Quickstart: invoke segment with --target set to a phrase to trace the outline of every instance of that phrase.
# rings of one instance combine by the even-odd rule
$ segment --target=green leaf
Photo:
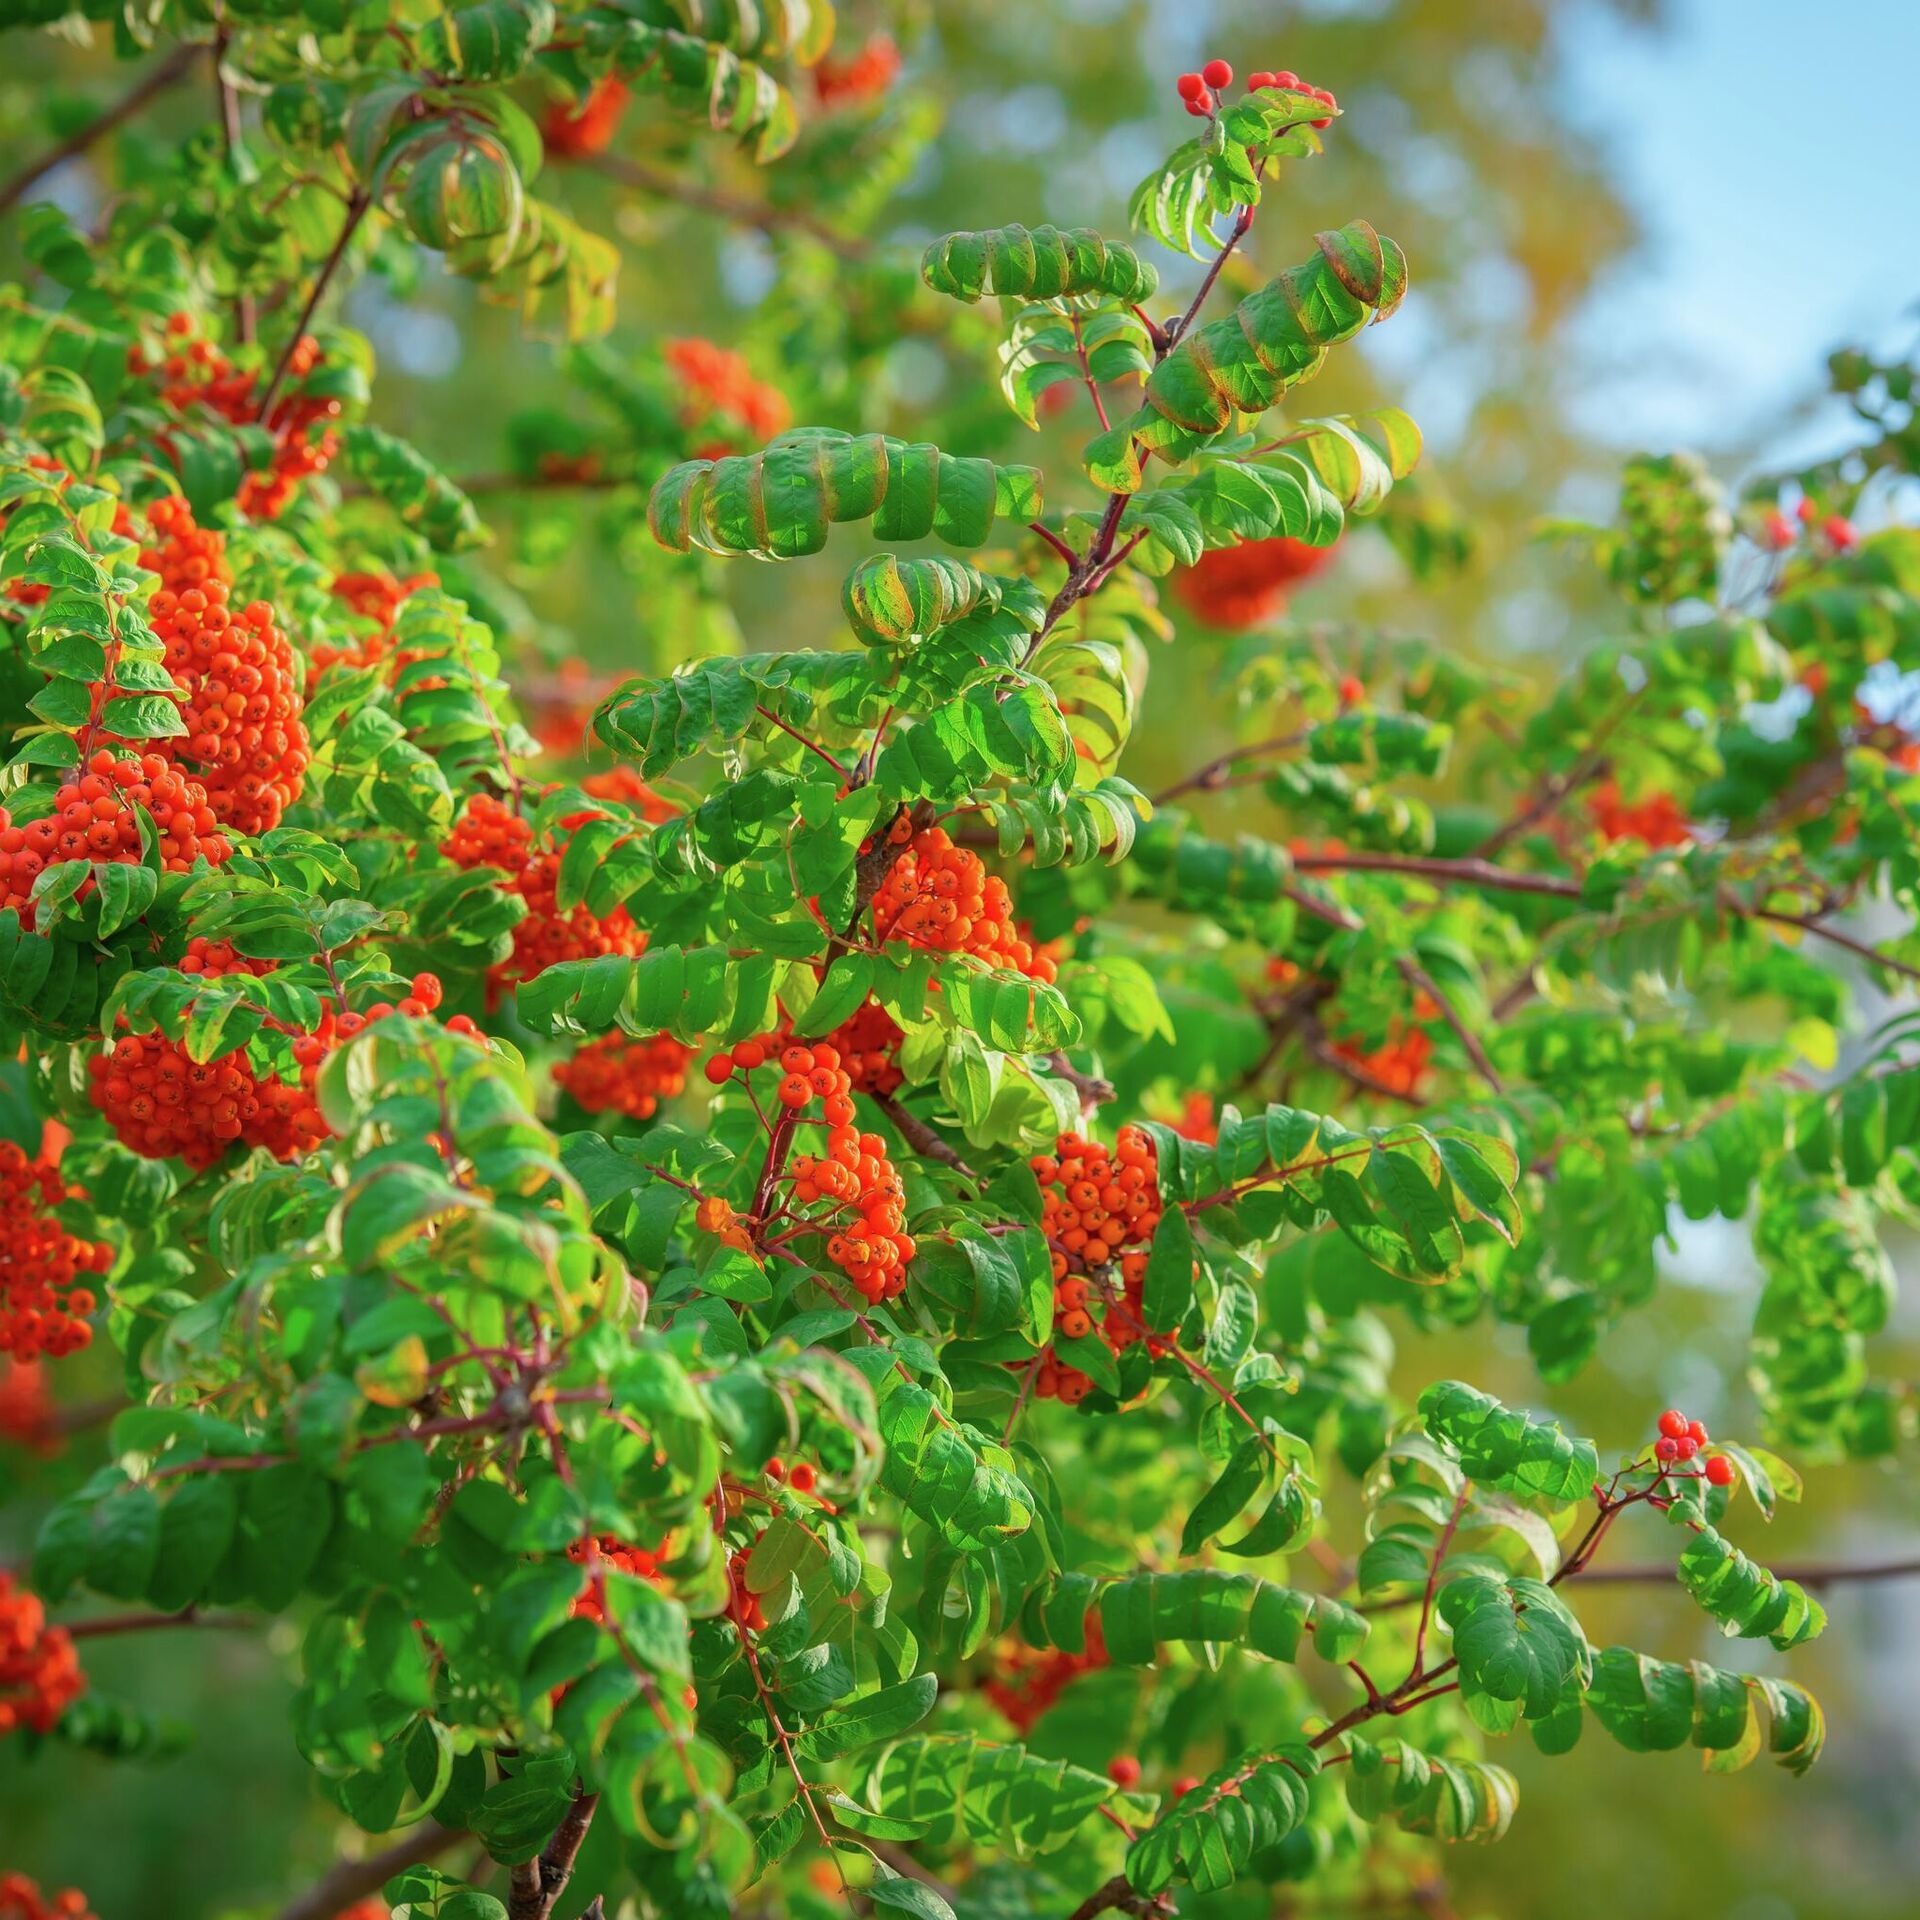
[[[1202,1894],[1223,1890],[1252,1868],[1257,1856],[1276,1847],[1305,1822],[1308,1811],[1308,1786],[1321,1767],[1316,1752],[1303,1744],[1241,1760],[1209,1776],[1162,1813],[1161,1817],[1129,1846],[1125,1871],[1135,1890],[1150,1896],[1180,1881]]]
[[[1709,1525],[1697,1522],[1678,1562],[1678,1578],[1691,1597],[1718,1622],[1729,1637],[1765,1637],[1777,1648],[1786,1650],[1818,1636],[1826,1626],[1826,1610],[1794,1581],[1781,1579],[1752,1561]]]
[[[1591,1441],[1570,1439],[1555,1425],[1537,1423],[1462,1382],[1446,1381],[1430,1385],[1420,1396],[1419,1410],[1428,1430],[1472,1478],[1511,1493],[1544,1499],[1556,1505],[1570,1505],[1588,1496],[1600,1474],[1597,1451]]]
[[[877,539],[909,542],[931,537],[968,549],[986,543],[1000,514],[1028,520],[1041,511],[1040,474],[1033,469],[950,455],[931,445],[911,445],[876,434],[856,436],[830,429],[806,428],[783,435],[758,454],[684,463],[665,474],[651,492],[648,520],[658,542],[671,550],[784,559],[819,552],[833,524],[871,518]]]
[[[992,230],[949,234],[930,244],[922,258],[921,275],[931,289],[970,303],[989,295],[1048,301],[1101,293],[1132,303],[1149,299],[1158,289],[1158,273],[1125,245],[1109,242],[1091,229],[1062,230],[1047,224],[1033,229],[1014,224]]]

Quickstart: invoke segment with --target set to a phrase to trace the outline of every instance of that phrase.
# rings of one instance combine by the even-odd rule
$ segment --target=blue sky
[[[1827,0],[1817,7],[1780,0],[1675,0],[1673,28],[1647,34],[1587,8],[1574,11],[1560,37],[1562,81],[1571,114],[1604,141],[1623,191],[1647,230],[1646,247],[1605,282],[1576,328],[1579,419],[1617,444],[1709,446],[1762,436],[1776,457],[1812,457],[1835,444],[1834,414],[1790,415],[1816,389],[1827,350],[1852,340],[1905,345],[1920,327],[1920,0]]]

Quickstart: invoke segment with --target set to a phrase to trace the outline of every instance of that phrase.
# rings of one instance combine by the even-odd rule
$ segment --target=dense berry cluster
[[[526,902],[528,913],[514,928],[512,953],[488,971],[489,992],[495,996],[559,963],[616,954],[634,956],[644,950],[647,937],[622,906],[605,915],[597,915],[583,902],[561,911],[556,891],[567,842],[543,848],[536,845],[531,826],[506,805],[486,794],[471,797],[442,850],[459,867],[493,866],[508,875],[505,888]],[[561,832],[570,835],[589,815],[575,815],[561,822]]]
[[[1608,841],[1636,840],[1655,850],[1684,845],[1693,838],[1685,811],[1671,793],[1660,791],[1634,803],[1625,802],[1615,781],[1609,780],[1597,785],[1589,797],[1588,809],[1595,828]]]
[[[892,1095],[903,1083],[905,1077],[897,1061],[905,1033],[888,1011],[876,1001],[870,999],[828,1036],[855,1091],[875,1095]]]
[[[273,971],[273,961],[242,956],[229,942],[209,940],[201,935],[191,938],[178,965],[180,971],[194,977],[212,980],[236,973],[247,973],[259,978]]]
[[[51,1896],[43,1895],[38,1885],[23,1873],[0,1873],[0,1920],[96,1920],[85,1895],[73,1888]],[[386,1909],[382,1906],[380,1920],[385,1920]]]
[[[774,1095],[788,1124],[823,1124],[827,1130],[822,1154],[795,1154],[786,1170],[790,1206],[797,1209],[828,1202],[825,1212],[808,1219],[827,1233],[827,1255],[868,1301],[876,1303],[904,1291],[906,1270],[917,1248],[905,1229],[903,1184],[880,1136],[857,1130],[851,1080],[831,1042],[800,1044],[773,1034],[740,1043],[709,1061],[705,1074],[716,1086],[771,1064],[780,1068]],[[819,1115],[807,1112],[818,1102]]]
[[[244,835],[273,829],[300,794],[311,755],[301,715],[295,655],[266,601],[255,600],[236,612],[229,608],[230,579],[222,534],[198,528],[185,501],[169,498],[156,503],[148,515],[155,544],[142,551],[142,563],[163,579],[148,606],[154,634],[164,643],[166,665],[177,685],[186,735],[171,743],[174,755],[203,782],[219,824]]]
[[[179,1158],[197,1172],[213,1166],[236,1145],[261,1148],[278,1160],[291,1161],[314,1151],[331,1134],[318,1106],[317,1080],[326,1057],[371,1024],[400,1014],[424,1019],[438,1006],[443,992],[437,976],[424,972],[414,977],[410,994],[398,1001],[379,1001],[361,1011],[323,1010],[316,1028],[292,1037],[291,1051],[300,1073],[296,1084],[257,1068],[244,1047],[207,1062],[192,1061],[185,1046],[158,1033],[120,1035],[108,1050],[88,1061],[89,1097],[124,1146],[146,1158]],[[232,953],[197,941],[202,977],[213,977],[208,955],[221,961],[221,971],[260,970],[259,963],[225,959]],[[456,1015],[445,1022],[448,1031],[481,1038],[479,1027],[467,1016]]]
[[[0,1572],[0,1737],[24,1728],[40,1733],[49,1732],[87,1687],[70,1635],[64,1629],[47,1626],[43,1605],[36,1595],[17,1585],[12,1575]],[[0,1880],[0,1916],[5,1915],[4,1896],[7,1882]]]
[[[53,1164],[33,1161],[15,1142],[0,1140],[0,1351],[23,1363],[45,1356],[58,1359],[85,1348],[93,1336],[87,1319],[98,1303],[91,1288],[77,1284],[84,1276],[104,1274],[112,1264],[112,1249],[105,1244],[81,1239],[70,1233],[51,1211],[70,1195]]]
[[[577,1051],[571,1060],[555,1065],[552,1078],[584,1109],[593,1113],[620,1113],[637,1120],[653,1117],[661,1100],[682,1092],[693,1049],[665,1034],[635,1039],[613,1032]]]
[[[895,41],[884,32],[870,35],[856,54],[846,60],[822,60],[813,72],[817,101],[825,108],[836,109],[859,105],[884,95],[892,86],[901,69],[901,57]]]
[[[682,418],[691,429],[712,422],[741,429],[758,441],[781,434],[791,422],[791,407],[779,390],[755,378],[743,356],[700,338],[669,339],[663,350],[667,365],[684,387]],[[724,444],[700,452],[729,450]]]
[[[1421,1098],[1433,1055],[1433,1039],[1427,1030],[1417,1025],[1410,1026],[1396,1019],[1390,1023],[1386,1038],[1377,1046],[1367,1047],[1352,1039],[1332,1041],[1330,1052],[1354,1067],[1356,1076],[1380,1089],[1410,1101]]]
[[[157,361],[138,345],[129,351],[129,372],[154,377],[164,403],[182,416],[205,410],[234,425],[260,424],[273,438],[268,465],[244,476],[236,498],[240,511],[251,519],[275,519],[287,508],[301,479],[326,470],[338,448],[338,436],[330,423],[340,417],[339,401],[294,391],[280,393],[265,417],[259,417],[259,383],[256,374],[239,371],[209,339],[197,335],[192,315],[177,311],[166,321],[167,351]],[[317,341],[305,335],[296,342],[287,365],[287,380],[296,386],[316,370],[324,359]]]
[[[1111,1151],[1077,1132],[1059,1134],[1054,1153],[1034,1156],[1030,1163],[1042,1190],[1043,1220],[1055,1284],[1055,1333],[1071,1341],[1097,1332],[1116,1353],[1141,1338],[1146,1252],[1162,1212],[1156,1181],[1156,1155],[1151,1137],[1138,1127],[1122,1126]],[[1092,1391],[1092,1379],[1048,1349],[1041,1357],[1033,1382],[1036,1394],[1075,1404]],[[1090,1312],[1097,1285],[1104,1312],[1098,1323]],[[1116,1260],[1120,1271],[1116,1286],[1110,1270]]]
[[[428,572],[401,578],[385,572],[362,571],[339,574],[331,583],[332,595],[366,626],[359,639],[347,647],[317,640],[306,649],[311,671],[316,674],[339,662],[359,669],[376,665],[388,655],[399,608],[410,594],[440,587],[439,575]]]
[[[747,1572],[753,1546],[747,1545],[734,1550],[728,1559],[727,1574],[729,1596],[727,1610],[729,1616],[743,1633],[764,1631],[769,1623],[765,1614],[762,1596],[748,1585]]]
[[[1333,558],[1336,546],[1314,546],[1283,535],[1210,550],[1175,576],[1173,587],[1184,604],[1205,623],[1224,630],[1245,630],[1273,619],[1285,610],[1290,588],[1322,571]]]
[[[914,828],[904,814],[889,831],[889,842],[901,848],[875,894],[871,909],[877,937],[921,948],[968,954],[993,966],[1015,970],[1050,985],[1057,976],[1057,958],[1052,948],[1024,939],[1014,921],[1011,897],[1004,882],[988,874],[978,854],[955,846],[944,828]]]
[[[544,148],[550,157],[563,160],[589,157],[605,151],[617,133],[629,99],[629,89],[621,79],[611,75],[598,80],[580,103],[554,102],[542,116],[541,131]]]
[[[145,858],[138,809],[145,809],[157,830],[157,853],[165,871],[185,874],[201,859],[216,866],[230,859],[231,845],[220,826],[204,786],[177,771],[158,753],[120,755],[103,748],[90,755],[84,772],[72,772],[57,791],[51,812],[16,827],[5,808],[0,808],[0,908],[14,907],[28,926],[34,921],[32,891],[35,879],[48,867],[75,860],[137,866]]]
[[[696,1226],[732,1249],[751,1255],[755,1250],[752,1237],[746,1225],[728,1200],[721,1196],[704,1196],[694,1209]]]
[[[1099,1612],[1091,1611],[1085,1619],[1085,1650],[1076,1654],[1060,1649],[1036,1650],[1018,1642],[1005,1643],[1000,1651],[997,1671],[982,1684],[985,1695],[1024,1739],[1075,1678],[1109,1664]]]
[[[263,1122],[278,1118],[244,1049],[237,1049],[209,1062],[193,1062],[182,1043],[154,1034],[121,1034],[107,1051],[88,1061],[89,1098],[125,1147],[147,1158],[179,1158],[197,1172],[215,1165],[236,1143],[251,1141]]]

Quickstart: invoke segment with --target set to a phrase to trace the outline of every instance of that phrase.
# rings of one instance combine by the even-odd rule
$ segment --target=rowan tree
[[[1418,576],[1459,555],[1400,491],[1422,449],[1406,414],[1313,415],[1311,378],[1403,302],[1410,263],[1366,221],[1295,234],[1277,186],[1342,135],[1324,78],[1218,58],[1164,83],[1172,150],[1133,195],[1136,239],[1017,222],[936,237],[916,259],[874,231],[924,136],[891,36],[841,37],[821,0],[86,5],[143,76],[68,148],[97,148],[172,86],[198,86],[210,120],[119,182],[86,228],[18,182],[4,194],[31,274],[0,292],[0,1009],[29,1100],[0,1158],[0,1323],[10,1435],[57,1445],[61,1370],[110,1350],[124,1396],[0,1596],[0,1733],[138,1755],[163,1736],[86,1682],[89,1638],[285,1619],[300,1649],[290,1740],[335,1822],[372,1836],[284,1911],[535,1920],[557,1914],[1258,1915],[1286,1882],[1364,1903],[1427,1887],[1441,1845],[1500,1838],[1517,1810],[1501,1741],[1700,1749],[1710,1770],[1819,1757],[1821,1709],[1780,1674],[1589,1641],[1582,1578],[1672,1580],[1729,1636],[1791,1651],[1826,1625],[1810,1586],[1886,1567],[1772,1571],[1748,1552],[1807,1462],[1894,1454],[1911,1436],[1911,1391],[1873,1365],[1894,1288],[1878,1230],[1915,1198],[1920,1082],[1898,1017],[1836,1070],[1838,1043],[1920,973],[1915,533],[1854,523],[1914,461],[1909,368],[1836,361],[1867,428],[1858,452],[1732,502],[1684,455],[1631,461],[1611,525],[1561,528],[1618,593],[1612,632],[1543,692],[1453,644],[1292,621],[1289,602],[1380,541]],[[1765,1273],[1738,1436],[1649,1405],[1589,1439],[1453,1378],[1395,1390],[1435,1327],[1520,1326],[1547,1401],[1621,1320],[1660,1311],[1658,1253],[1674,1216],[1748,1218]],[[454,274],[548,333],[570,404],[502,416],[503,468],[469,486],[377,419],[375,358],[348,301]],[[686,337],[611,343],[618,250],[570,213],[570,182],[632,142],[646,193],[772,236],[785,354]],[[589,494],[688,635],[670,670],[605,684],[548,655],[486,559],[482,495]],[[862,413],[862,372],[910,333],[968,372],[973,446],[953,452]],[[1236,743],[1149,794],[1126,771],[1167,679],[1207,685]],[[727,645],[730,584],[748,560],[841,589]],[[8,1875],[0,1907],[86,1913]]]

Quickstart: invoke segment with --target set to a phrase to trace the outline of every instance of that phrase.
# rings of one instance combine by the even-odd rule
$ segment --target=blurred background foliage
[[[1569,337],[1598,286],[1643,240],[1610,157],[1569,111],[1560,37],[1569,9],[1545,0],[1397,0],[1297,6],[1259,0],[846,0],[839,43],[890,32],[905,56],[900,80],[876,105],[825,113],[809,95],[797,154],[773,172],[636,104],[604,159],[552,167],[540,190],[621,245],[617,328],[585,366],[406,250],[385,252],[346,303],[380,359],[376,417],[472,486],[496,539],[453,574],[520,642],[524,689],[566,703],[601,682],[718,649],[803,644],[836,632],[835,570],[725,569],[653,548],[632,485],[541,486],[540,456],[606,433],[581,381],[673,416],[664,342],[702,337],[739,350],[803,421],[893,432],[967,452],[1035,458],[998,392],[989,326],[954,322],[912,272],[919,245],[941,231],[1047,219],[1123,232],[1128,191],[1181,134],[1170,77],[1216,51],[1245,67],[1285,64],[1338,92],[1346,115],[1325,157],[1299,169],[1231,273],[1249,286],[1304,255],[1310,234],[1362,214],[1406,246],[1415,290],[1397,321],[1339,359],[1313,397],[1323,413],[1443,392],[1422,475],[1289,610],[1335,653],[1365,627],[1416,634],[1544,683],[1629,617],[1589,567],[1531,537],[1541,515],[1604,502],[1619,451],[1582,434],[1568,401]],[[1835,1730],[1824,1766],[1804,1781],[1767,1767],[1699,1784],[1688,1756],[1636,1757],[1594,1738],[1572,1764],[1545,1764],[1522,1741],[1500,1756],[1522,1776],[1521,1813],[1505,1845],[1451,1855],[1452,1884],[1421,1899],[1428,1913],[1578,1920],[1904,1920],[1920,1909],[1920,1580],[1832,1593],[1833,1631],[1795,1659]],[[159,1722],[155,1752],[132,1762],[0,1743],[0,1864],[86,1889],[107,1920],[207,1920],[259,1910],[264,1890],[322,1872],[336,1833],[285,1733],[291,1627],[259,1635],[159,1634],[99,1643],[88,1654],[100,1712],[127,1698]],[[1758,1280],[1740,1228],[1680,1223],[1658,1309],[1629,1319],[1553,1406],[1574,1427],[1616,1444],[1675,1401],[1731,1432],[1750,1424],[1742,1354]],[[0,81],[0,177],[83,122],[127,83],[105,43],[15,34]],[[1820,1470],[1810,1512],[1781,1518],[1770,1559],[1891,1557],[1920,1541],[1920,1497],[1894,1460]],[[1151,792],[1233,738],[1220,638],[1183,626],[1181,671],[1163,672],[1124,771]],[[39,190],[86,224],[125,170],[156,163],[212,106],[184,89]],[[1485,1326],[1424,1339],[1401,1388],[1455,1371],[1518,1403],[1543,1400],[1518,1330]],[[1690,1609],[1638,1588],[1586,1602],[1596,1640],[1625,1636],[1667,1657],[1712,1656],[1709,1631]],[[0,1470],[49,1499],[90,1470],[86,1439],[40,1454],[0,1452]],[[1112,1716],[1140,1711],[1131,1680],[1112,1675],[1092,1738],[1113,1748]],[[663,175],[695,179],[748,222],[647,189]],[[105,1353],[69,1364],[73,1405],[112,1389]],[[1911,1285],[1889,1370],[1912,1374],[1920,1356]],[[1616,0],[1595,10],[1659,36],[1660,0]],[[1086,437],[1084,407],[1041,422],[1058,456]],[[1171,305],[1198,270],[1155,249]]]

